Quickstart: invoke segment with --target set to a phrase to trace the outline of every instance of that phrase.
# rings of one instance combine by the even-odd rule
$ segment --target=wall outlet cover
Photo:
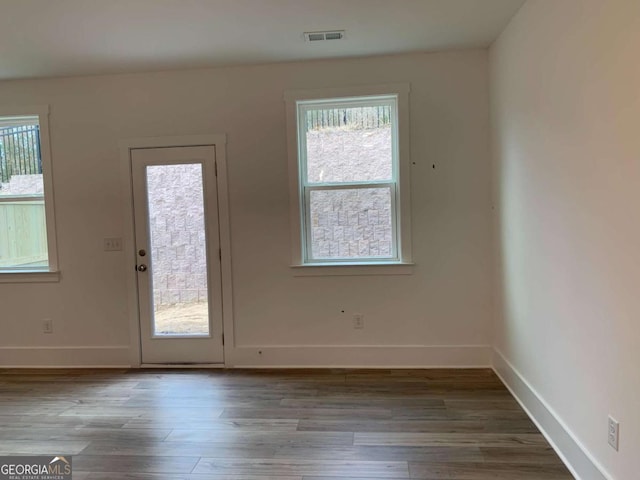
[[[43,319],[42,324],[43,333],[48,334],[54,333],[53,332],[53,323],[51,319]]]
[[[614,419],[613,417],[609,416],[608,419],[608,442],[611,447],[618,451],[619,447],[619,422]]]

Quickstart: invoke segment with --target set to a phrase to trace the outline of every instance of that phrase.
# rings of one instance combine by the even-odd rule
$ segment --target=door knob
[[[136,267],[137,271],[142,272],[146,271],[147,270],[147,266],[145,264],[141,264]]]

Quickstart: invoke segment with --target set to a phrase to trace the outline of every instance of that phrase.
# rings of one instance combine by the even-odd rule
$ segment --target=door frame
[[[131,159],[131,151],[135,149],[153,148],[205,146],[214,146],[216,153],[217,181],[221,259],[223,342],[224,364],[203,365],[211,367],[226,367],[230,352],[235,344],[234,336],[230,227],[226,151],[226,134],[206,134],[200,135],[130,138],[119,141],[122,176],[122,192],[124,201],[123,248],[126,275],[127,299],[127,312],[129,320],[130,338],[130,362],[132,368],[149,367],[158,367],[167,368],[171,365],[147,365],[142,363],[141,339],[136,272],[134,268],[136,264]],[[184,368],[184,364],[177,367]]]

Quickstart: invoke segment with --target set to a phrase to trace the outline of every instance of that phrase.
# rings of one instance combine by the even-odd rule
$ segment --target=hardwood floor
[[[482,370],[191,370],[181,371],[117,370],[0,370],[0,454],[65,454],[73,457],[74,480],[160,479],[183,480],[319,480],[390,479],[455,480],[561,480],[573,478],[536,428],[492,371]]]

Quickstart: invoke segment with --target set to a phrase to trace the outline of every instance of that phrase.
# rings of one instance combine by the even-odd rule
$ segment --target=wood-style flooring
[[[74,480],[160,479],[175,480],[345,480],[362,479],[483,480],[566,480],[573,478],[545,439],[491,370],[457,370],[127,370],[0,370],[0,454],[45,454],[73,456]]]

